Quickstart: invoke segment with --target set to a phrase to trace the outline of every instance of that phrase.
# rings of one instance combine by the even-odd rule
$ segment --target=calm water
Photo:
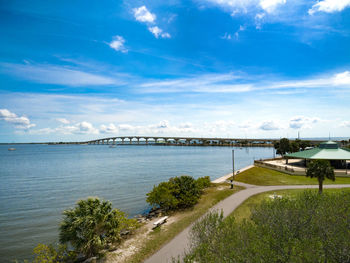
[[[57,242],[58,236],[58,227],[63,210],[74,206],[77,200],[91,196],[95,196],[112,201],[113,206],[126,212],[131,216],[144,212],[148,209],[145,199],[146,193],[150,191],[154,185],[171,177],[186,174],[194,177],[209,176],[214,179],[231,172],[232,167],[231,154],[231,147],[196,147],[156,146],[122,146],[115,148],[110,148],[105,145],[64,145],[60,146],[40,145],[18,145],[14,146],[0,145],[0,256],[1,262],[10,262],[13,258],[22,259],[31,257],[32,250],[39,242],[48,244]],[[235,163],[237,170],[253,163],[253,159],[273,157],[273,148],[235,148]],[[8,151],[8,147],[15,147],[17,151]]]

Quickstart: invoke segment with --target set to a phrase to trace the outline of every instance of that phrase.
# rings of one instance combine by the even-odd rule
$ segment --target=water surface
[[[145,199],[146,193],[152,189],[153,185],[172,177],[186,174],[197,178],[203,176],[210,176],[212,180],[232,172],[232,148],[228,147],[157,146],[148,145],[136,146],[119,146],[115,148],[110,148],[106,145],[0,145],[0,254],[1,262],[10,262],[15,258],[19,259],[30,258],[34,247],[39,243],[55,243],[58,239],[58,227],[63,210],[74,206],[77,200],[86,198],[90,196],[96,196],[112,202],[113,206],[126,212],[131,216],[145,212],[148,208]],[[252,164],[254,159],[269,158],[273,156],[273,148],[235,148],[235,167],[239,169]],[[11,147],[15,147],[17,151],[7,151]]]

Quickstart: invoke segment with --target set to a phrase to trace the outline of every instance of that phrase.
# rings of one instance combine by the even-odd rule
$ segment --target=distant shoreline
[[[70,145],[74,144],[81,145],[85,145],[85,143],[81,142],[76,142],[70,141],[72,142],[4,142],[0,143],[0,145],[18,145],[29,144],[48,145]],[[310,138],[300,138],[300,140],[309,141],[328,141],[329,139],[330,138],[322,137],[314,137]],[[335,137],[330,140],[335,141],[339,142],[343,140],[349,140],[350,138],[350,137]],[[148,145],[171,146],[176,146],[178,145],[173,144],[155,143],[149,143]],[[261,140],[278,140],[281,138],[268,138],[270,139],[262,138],[256,138],[254,139],[258,141]],[[191,144],[190,146],[228,146],[224,145],[207,145]],[[139,145],[137,144],[132,144],[126,143],[124,144],[116,144],[117,146],[126,145]],[[270,146],[274,144],[272,144],[264,144],[264,146]],[[248,145],[246,145],[239,145],[239,147],[244,147]],[[287,138],[290,140],[295,140],[295,138]],[[179,146],[189,146],[185,144],[183,145],[179,145]],[[258,144],[254,144],[253,147],[259,145]],[[146,145],[148,144],[138,144],[141,145]],[[108,145],[106,144],[99,144],[102,145]],[[249,147],[252,147],[250,144]],[[233,146],[232,145],[228,145],[229,146]]]
[[[159,143],[137,144],[131,144],[127,143],[123,144],[90,144],[66,143],[0,143],[0,145],[9,145],[7,146],[14,145],[47,145],[51,146],[70,145],[75,145],[102,146],[109,146],[114,145],[118,147],[129,146],[166,146],[187,147],[272,147],[275,145],[271,144],[238,144],[234,145],[226,144],[222,145],[218,144],[207,145],[195,144],[169,144]]]

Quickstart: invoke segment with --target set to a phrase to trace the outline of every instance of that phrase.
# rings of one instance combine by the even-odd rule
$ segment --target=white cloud
[[[111,133],[113,134],[117,134],[119,130],[117,126],[116,126],[112,123],[108,125],[101,125],[100,128],[100,133],[104,133],[111,134]]]
[[[260,0],[260,3],[259,3],[262,9],[268,13],[270,13],[274,12],[279,5],[282,5],[286,3],[286,0]]]
[[[311,9],[309,9],[308,13],[311,15],[317,12],[324,12],[328,13],[339,12],[350,6],[350,0],[322,0],[313,5]]]
[[[53,134],[51,133],[69,135],[76,134],[80,135],[93,134],[99,134],[99,130],[94,127],[90,122],[82,121],[83,122],[78,122],[71,125],[62,125],[58,127],[54,128],[50,128],[50,127],[33,130],[30,131],[31,134]]]
[[[265,16],[265,13],[258,13],[257,15],[256,13],[254,20],[255,18],[255,23],[256,29],[260,29],[262,28],[262,24],[264,20]]]
[[[120,131],[133,132],[135,131],[136,127],[133,126],[128,124],[122,124],[118,126],[118,128]]]
[[[205,1],[221,7],[231,12],[231,16],[234,16],[238,14],[246,14],[252,12],[254,13],[263,11],[264,12],[268,13],[272,13],[276,11],[278,7],[282,6],[282,5],[286,4],[286,0],[207,0]]]
[[[232,132],[232,131],[235,127],[235,125],[236,125],[234,121],[224,120],[220,120],[216,121],[208,123],[204,123],[204,130],[211,134],[219,134],[217,133],[226,134]]]
[[[249,129],[254,127],[253,123],[250,121],[245,121],[237,126],[240,128],[243,129]]]
[[[109,124],[108,126],[104,125],[100,125],[100,133],[112,133],[116,135],[139,135],[166,134],[170,136],[177,135],[184,133],[191,133],[196,132],[191,122],[182,123],[177,126],[170,125],[169,121],[163,120],[156,124],[145,125],[141,125],[121,124],[117,126],[113,124]]]
[[[70,121],[64,118],[56,118],[56,122],[57,121],[63,124],[69,124],[70,122]]]
[[[251,90],[251,84],[242,84],[234,83],[235,80],[239,79],[239,75],[228,73],[226,74],[214,74],[202,75],[186,78],[180,78],[172,80],[168,80],[154,81],[140,84],[141,89],[140,91],[144,93],[170,93],[184,92],[207,93],[234,93],[247,92]]]
[[[140,93],[242,93],[254,91],[268,92],[272,92],[275,94],[284,95],[300,93],[305,93],[309,89],[328,89],[330,88],[342,90],[346,89],[350,89],[350,71],[344,71],[344,72],[333,74],[326,74],[319,76],[306,79],[301,79],[281,80],[277,77],[260,75],[252,76],[247,76],[244,72],[234,73],[209,74],[193,76],[185,78],[166,79],[149,81],[147,82],[138,84]],[[271,79],[268,81],[265,79]]]
[[[186,123],[181,123],[179,126],[180,129],[191,129],[193,126],[193,124],[189,122],[184,122]]]
[[[340,127],[350,128],[350,121],[343,121],[340,125]]]
[[[259,129],[267,131],[275,130],[279,130],[281,128],[279,124],[278,124],[274,121],[264,121],[264,123],[263,121],[259,127]]]
[[[32,124],[28,118],[24,116],[19,116],[12,112],[6,109],[0,109],[0,120],[4,120],[4,121],[12,124],[16,126],[14,127],[18,129],[22,129],[26,130],[35,126],[35,124]]]
[[[344,71],[346,72],[336,74],[334,77],[334,84],[339,85],[350,85],[350,71]]]
[[[47,84],[51,84],[73,86],[85,86],[106,85],[117,84],[121,82],[113,78],[69,68],[65,66],[47,65],[41,64],[37,65],[27,64],[0,63],[0,71],[25,79],[35,82]]]
[[[146,7],[147,6],[141,6],[141,7],[133,9],[135,19],[138,21],[143,22],[149,23],[153,23],[156,19],[156,15],[150,12]]]
[[[236,31],[234,35],[235,35],[236,39],[237,38],[239,37],[239,33],[245,30],[246,29],[245,26],[240,25],[238,30]]]
[[[126,47],[124,46],[125,40],[122,36],[117,36],[119,35],[115,36],[114,36],[112,41],[109,44],[109,46],[113,49],[117,51],[119,51],[123,53],[127,53],[128,51]]]
[[[92,124],[88,122],[84,121],[76,124],[77,130],[76,129],[75,133],[90,134],[98,134],[98,130],[94,128]]]
[[[320,119],[316,117],[294,116],[296,117],[292,117],[289,122],[289,127],[293,129],[307,128],[311,128],[311,124],[314,124],[320,121]]]
[[[231,40],[232,39],[232,35],[226,32],[225,33],[225,34],[219,38],[224,39]]]
[[[152,26],[154,27],[148,27],[148,30],[157,38],[161,37],[162,38],[169,38],[172,36],[169,33],[165,32],[157,26]]]

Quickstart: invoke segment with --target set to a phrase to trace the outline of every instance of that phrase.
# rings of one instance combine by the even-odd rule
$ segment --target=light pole
[[[231,185],[231,189],[233,189],[233,185],[234,175],[234,149],[232,149],[232,174]]]

